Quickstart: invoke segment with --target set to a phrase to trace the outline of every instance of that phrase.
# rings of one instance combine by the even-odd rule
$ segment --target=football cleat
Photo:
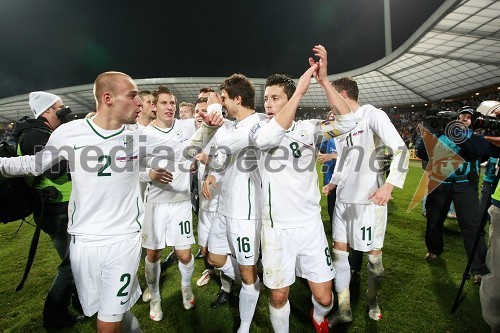
[[[210,281],[211,277],[215,274],[213,269],[205,269],[203,272],[201,277],[197,280],[196,285],[200,287],[205,286]]]
[[[194,307],[195,303],[195,299],[193,294],[192,289],[190,285],[186,286],[181,286],[182,297],[183,301],[183,305],[186,310],[192,309]]]
[[[352,317],[352,312],[350,308],[349,310],[345,311],[341,311],[339,310],[335,312],[332,316],[328,318],[329,327],[333,327],[339,324],[348,323],[348,322],[352,322],[353,318]]]
[[[150,318],[154,321],[161,321],[163,317],[163,314],[161,306],[161,299],[155,299],[150,301]]]
[[[210,307],[215,309],[216,308],[221,305],[227,304],[229,300],[229,293],[221,289],[216,298],[210,305]]]
[[[328,333],[330,329],[328,321],[324,316],[322,323],[318,323],[314,320],[313,313],[314,309],[311,309],[310,316],[311,316],[311,320],[317,333]]]

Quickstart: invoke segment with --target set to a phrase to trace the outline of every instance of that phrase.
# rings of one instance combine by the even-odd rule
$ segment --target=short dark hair
[[[140,90],[138,93],[138,94],[141,99],[145,96],[153,94],[150,92],[152,91],[146,90]]]
[[[358,100],[359,90],[356,81],[350,77],[342,77],[338,79],[337,79],[332,82],[332,84],[336,90],[340,93],[342,90],[346,91],[347,96],[351,99],[356,101]]]
[[[213,91],[215,90],[210,87],[203,87],[199,89],[199,93],[200,93],[215,92]]]
[[[282,87],[288,99],[290,99],[295,91],[296,89],[296,85],[289,75],[283,74],[273,74],[266,79],[265,87],[272,86],[276,85]]]
[[[168,87],[164,86],[161,85],[151,93],[153,97],[153,103],[155,106],[158,100],[158,96],[161,94],[169,94],[173,96],[176,101],[177,101],[175,95],[172,90],[171,91]]]
[[[195,104],[203,103],[207,103],[208,102],[208,98],[206,97],[200,97],[196,100]]]
[[[233,99],[240,95],[242,100],[241,105],[251,109],[255,109],[255,89],[253,83],[247,77],[242,74],[235,73],[225,80],[220,86],[220,90],[226,90],[229,98]]]

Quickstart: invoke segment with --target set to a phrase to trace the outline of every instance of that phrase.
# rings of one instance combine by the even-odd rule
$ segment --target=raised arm
[[[331,84],[328,79],[327,68],[327,52],[325,48],[321,45],[316,45],[313,49],[314,54],[320,59],[317,63],[313,58],[309,58],[310,65],[318,64],[318,71],[316,77],[318,83],[322,88],[325,93],[328,100],[330,104],[331,109],[335,111],[337,115],[342,115],[347,114],[351,112],[350,108],[342,97],[335,89]]]

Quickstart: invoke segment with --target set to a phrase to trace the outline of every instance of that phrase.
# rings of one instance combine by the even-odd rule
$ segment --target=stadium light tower
[[[385,42],[385,56],[391,55],[392,51],[392,38],[391,25],[390,4],[390,0],[384,0],[384,20]]]

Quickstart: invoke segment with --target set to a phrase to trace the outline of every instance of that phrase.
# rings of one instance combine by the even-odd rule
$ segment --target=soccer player
[[[158,136],[144,136],[142,129],[137,128],[136,121],[142,105],[137,86],[130,76],[120,72],[106,72],[99,75],[94,82],[94,94],[97,105],[97,115],[89,119],[76,120],[60,126],[51,136],[45,148],[35,155],[0,159],[0,173],[8,175],[39,175],[61,159],[66,159],[70,164],[73,186],[69,204],[70,221],[68,231],[71,236],[70,255],[71,265],[81,304],[85,315],[92,316],[97,312],[97,330],[102,333],[139,331],[138,320],[128,311],[140,296],[141,292],[136,275],[139,264],[141,248],[140,237],[143,211],[139,191],[139,165],[141,158],[159,151],[165,159],[175,160],[180,148],[176,142],[169,142]],[[216,114],[205,119],[212,125],[220,125],[220,120]],[[163,176],[157,181],[169,182],[168,176]]]
[[[226,122],[222,131],[215,133],[214,142],[220,151],[226,152],[229,159],[224,173],[219,204],[219,213],[212,223],[208,241],[209,254],[208,259],[210,264],[218,268],[230,278],[238,280],[241,272],[242,286],[239,297],[240,325],[238,333],[249,332],[250,325],[255,311],[260,291],[260,286],[256,265],[259,255],[260,232],[261,224],[261,181],[255,159],[255,150],[251,149],[250,130],[264,116],[255,113],[255,90],[252,82],[242,74],[234,74],[221,85],[221,95],[214,93],[208,99],[208,112],[214,109],[221,110],[223,106],[227,109],[228,115],[235,122]],[[207,177],[205,188],[215,185],[215,176],[211,174]],[[204,191],[205,195],[209,198],[210,194]]]
[[[152,96],[151,91],[147,90],[143,90],[139,91],[139,97],[140,97],[142,101],[142,108],[138,118],[137,119],[137,124],[138,124],[144,127],[149,125],[155,118],[156,120],[156,111],[154,110],[154,106],[152,102],[153,97]]]
[[[185,102],[181,102],[179,105],[179,119],[189,119],[194,118],[194,111],[195,113],[194,105],[191,103]]]
[[[181,286],[183,305],[186,310],[193,308],[195,301],[191,286],[191,280],[194,270],[194,258],[191,253],[191,246],[194,242],[190,193],[190,176],[189,167],[192,162],[184,160],[178,163],[170,170],[173,174],[173,179],[171,183],[165,184],[154,182],[150,183],[145,198],[145,215],[143,233],[143,245],[147,250],[147,255],[145,261],[145,274],[148,287],[143,296],[143,301],[150,301],[150,318],[155,321],[160,321],[163,317],[159,283],[161,270],[160,265],[161,250],[167,246],[174,246],[175,254],[179,260],[178,265],[182,277]],[[153,103],[157,117],[157,125],[145,128],[145,134],[154,133],[163,137],[167,140],[175,141],[180,143],[185,142],[193,135],[196,130],[194,118],[185,120],[175,119],[176,109],[176,98],[172,91],[165,86],[161,86],[153,92]]]
[[[306,120],[294,121],[296,111],[302,96],[306,93],[313,74],[318,78],[318,82],[327,94],[330,104],[338,112],[335,129],[338,134],[349,131],[357,124],[347,104],[329,83],[327,76],[327,52],[320,44],[312,49],[320,59],[319,63],[311,62],[312,66],[302,75],[297,85],[286,75],[276,74],[267,78],[264,99],[264,103],[269,120],[260,122],[252,129],[251,134],[256,146],[265,152],[259,159],[259,167],[262,177],[263,197],[262,256],[264,283],[271,291],[269,307],[271,322],[275,332],[288,332],[290,308],[288,297],[290,286],[294,283],[296,274],[307,280],[312,293],[313,310],[311,312],[312,322],[317,332],[329,332],[328,322],[325,317],[333,305],[332,282],[335,274],[321,216],[320,194],[316,169],[316,156],[315,145],[322,140],[321,120]]]
[[[329,320],[331,326],[341,323],[352,321],[349,286],[350,278],[350,270],[348,258],[348,245],[355,250],[368,252],[368,290],[366,294],[370,319],[379,320],[382,316],[376,297],[384,271],[382,260],[382,250],[387,220],[387,205],[394,187],[402,188],[408,169],[409,158],[405,144],[387,115],[382,111],[369,104],[361,106],[358,102],[358,87],[356,81],[348,77],[333,80],[333,86],[345,100],[359,121],[357,125],[351,132],[336,139],[338,156],[336,168],[330,184],[323,186],[323,194],[328,195],[337,185],[337,196],[334,213],[333,239],[334,243],[334,266],[336,271],[335,288],[338,295],[339,309]],[[393,153],[389,176],[384,180],[383,152],[386,147]]]

